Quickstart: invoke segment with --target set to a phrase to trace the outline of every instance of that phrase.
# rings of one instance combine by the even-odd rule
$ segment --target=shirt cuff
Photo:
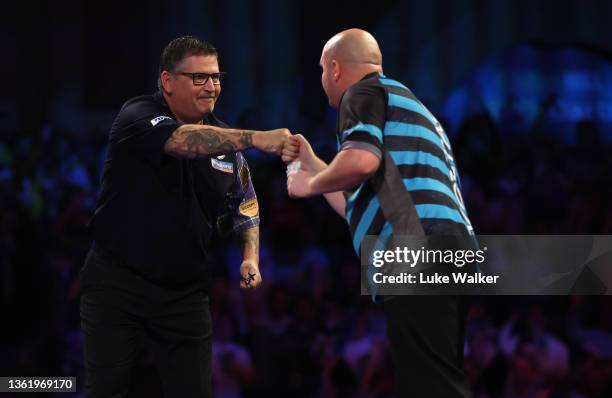
[[[240,221],[234,220],[234,232],[237,233],[241,232],[247,229],[253,228],[259,226],[260,222],[259,216],[255,216],[255,217],[246,218]]]
[[[341,145],[340,150],[354,149],[358,149],[365,150],[372,153],[380,159],[382,159],[382,153],[380,149],[376,146],[372,144],[360,141],[347,140]]]

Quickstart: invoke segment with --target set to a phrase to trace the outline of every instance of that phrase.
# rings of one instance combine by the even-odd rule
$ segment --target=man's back
[[[399,235],[416,234],[437,235],[471,235],[472,230],[459,189],[459,181],[449,141],[437,120],[405,86],[378,73],[371,73],[349,88],[343,96],[339,106],[337,132],[340,146],[357,147],[365,144],[371,151],[378,151],[381,161],[381,166],[375,175],[357,187],[347,199],[346,215],[353,238],[354,247],[358,254],[362,239],[367,235]],[[415,214],[409,223],[400,223],[389,214]]]

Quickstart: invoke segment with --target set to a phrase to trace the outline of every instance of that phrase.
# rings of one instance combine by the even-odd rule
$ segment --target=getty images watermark
[[[612,235],[508,235],[454,236],[390,236],[386,237],[366,236],[361,244],[362,294],[373,295],[449,294],[520,295],[612,294]]]
[[[372,265],[376,268],[381,268],[387,264],[402,264],[414,269],[418,265],[454,265],[458,270],[467,265],[482,264],[486,261],[485,254],[487,248],[476,250],[446,250],[422,248],[415,250],[405,246],[397,247],[393,250],[374,250],[372,254]],[[500,275],[487,275],[481,272],[463,271],[452,272],[448,275],[437,272],[430,273],[422,272],[402,272],[398,274],[386,275],[380,270],[372,275],[373,283],[380,284],[393,283],[412,284],[447,284],[451,283],[460,284],[492,284],[497,283]]]

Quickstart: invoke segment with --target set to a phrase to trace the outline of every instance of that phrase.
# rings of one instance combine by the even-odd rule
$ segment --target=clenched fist
[[[256,148],[265,152],[271,153],[281,156],[284,145],[287,140],[291,135],[290,131],[285,128],[277,129],[259,132],[255,133],[253,137],[253,146]]]
[[[299,161],[302,170],[309,172],[318,172],[325,168],[326,164],[316,156],[310,144],[303,135],[299,134],[288,137],[282,150],[281,158],[285,163],[289,164],[295,161]]]
[[[240,272],[242,279],[240,282],[240,287],[245,289],[249,289],[256,288],[261,284],[262,280],[258,265],[251,261],[243,261],[240,268]]]

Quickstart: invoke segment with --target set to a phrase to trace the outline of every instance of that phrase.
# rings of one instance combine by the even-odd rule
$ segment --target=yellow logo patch
[[[258,206],[258,202],[256,198],[254,198],[240,204],[239,209],[240,213],[245,216],[249,217],[253,217],[257,215],[259,211]]]

